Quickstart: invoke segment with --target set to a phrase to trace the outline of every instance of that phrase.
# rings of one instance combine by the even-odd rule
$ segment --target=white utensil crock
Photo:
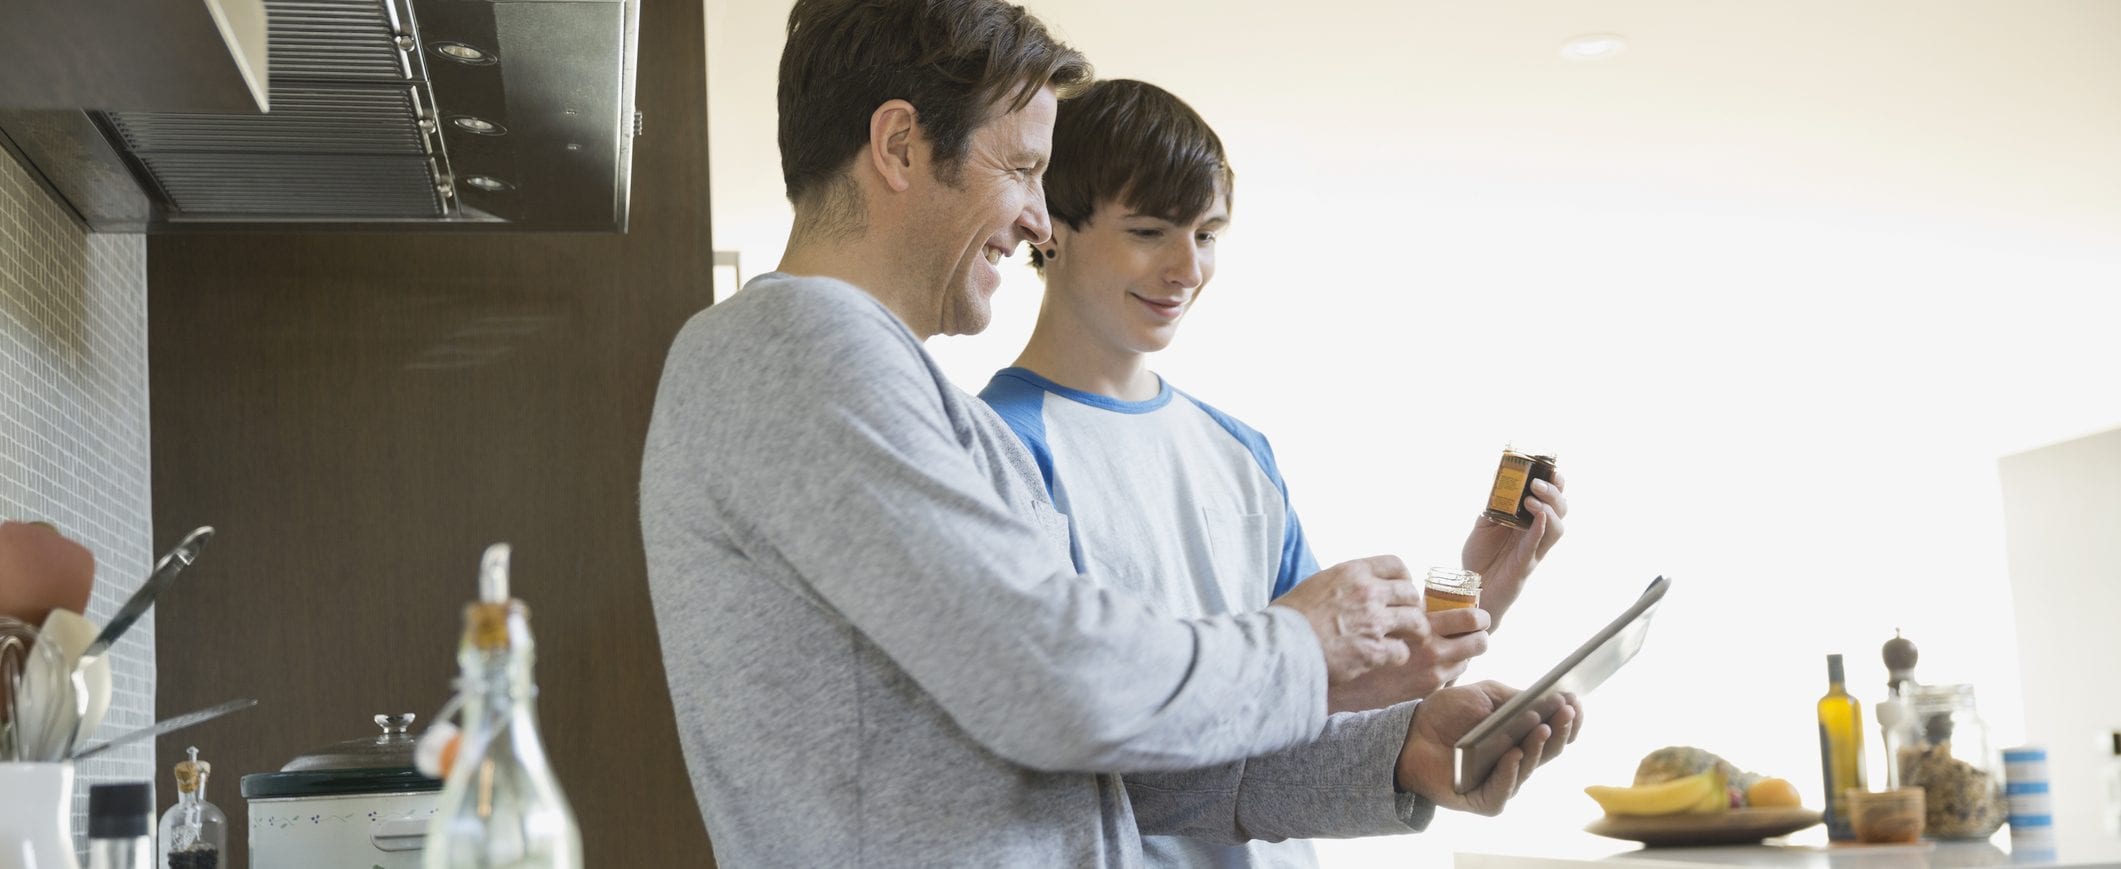
[[[79,869],[70,830],[73,801],[74,770],[71,763],[0,763],[0,869]]]

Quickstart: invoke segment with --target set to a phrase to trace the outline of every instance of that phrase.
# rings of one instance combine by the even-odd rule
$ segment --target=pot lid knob
[[[415,713],[399,713],[395,714],[378,714],[373,716],[373,720],[383,731],[386,736],[395,736],[406,735],[416,718]]]

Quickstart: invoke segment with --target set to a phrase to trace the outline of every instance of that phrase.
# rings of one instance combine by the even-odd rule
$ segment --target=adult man
[[[1318,570],[1270,448],[1259,432],[1169,384],[1148,368],[1148,356],[1170,345],[1183,317],[1214,275],[1217,240],[1229,223],[1234,176],[1219,137],[1191,107],[1155,85],[1119,79],[1098,82],[1059,105],[1047,188],[1054,238],[1032,254],[1047,287],[1036,328],[1015,365],[998,373],[981,393],[1034,453],[1049,495],[1070,521],[1077,567],[1091,569],[1171,615],[1202,616],[1259,609]],[[1491,617],[1499,620],[1538,561],[1559,538],[1567,508],[1558,477],[1526,499],[1536,521],[1522,530],[1479,519],[1464,548],[1465,566],[1482,572],[1489,583],[1482,608],[1430,613],[1428,629],[1409,635],[1410,661],[1331,687],[1332,709],[1371,709],[1425,696],[1462,674],[1467,660],[1485,650]],[[1197,839],[1150,836],[1143,843],[1151,863],[1175,866],[1309,866],[1316,862],[1303,840],[1225,845]]]
[[[1450,794],[1446,745],[1509,689],[1470,690],[1432,708],[1325,723],[1325,687],[1408,655],[1393,633],[1417,629],[1418,593],[1395,558],[1337,564],[1262,613],[1177,621],[1076,573],[1068,563],[1065,523],[1047,502],[1030,457],[991,410],[949,384],[919,344],[932,335],[984,329],[1000,257],[1049,235],[1040,187],[1057,94],[1088,81],[1088,65],[1021,9],[995,0],[798,0],[780,70],[780,149],[797,223],[780,267],[687,324],[668,358],[642,466],[642,520],[659,631],[689,769],[719,860],[729,865],[1130,865],[1140,862],[1137,831],[1215,825],[1232,830],[1286,822],[1287,834],[1418,827],[1431,802],[1494,809],[1566,739],[1572,708],[1534,730],[1478,792]],[[1266,764],[1316,769],[1322,784],[1364,791],[1366,817],[1291,818],[1240,760],[1267,752]],[[1117,772],[1168,769],[1166,794],[1130,795]],[[1213,777],[1267,792],[1239,807],[1194,786]]]

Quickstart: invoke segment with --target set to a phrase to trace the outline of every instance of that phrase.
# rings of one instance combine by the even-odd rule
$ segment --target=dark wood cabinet
[[[631,228],[625,235],[534,235],[446,233],[153,235],[148,254],[154,529],[158,549],[200,523],[220,529],[204,558],[157,607],[158,716],[238,697],[258,697],[258,708],[161,740],[163,767],[195,744],[216,766],[209,796],[229,812],[235,840],[249,830],[237,781],[321,744],[374,733],[373,713],[433,714],[448,696],[462,605],[475,596],[478,556],[489,542],[513,543],[514,590],[530,607],[539,649],[540,714],[549,750],[583,828],[589,866],[707,866],[711,861],[675,734],[646,582],[637,516],[638,463],[664,353],[682,322],[711,302],[703,20],[698,2],[643,0],[638,101],[648,131],[635,142]]]

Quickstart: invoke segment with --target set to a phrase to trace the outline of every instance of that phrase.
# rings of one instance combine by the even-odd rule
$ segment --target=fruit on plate
[[[1744,791],[1745,805],[1755,808],[1801,808],[1801,798],[1795,786],[1784,778],[1762,778]]]
[[[1714,753],[1691,746],[1670,746],[1653,751],[1639,763],[1633,784],[1644,785],[1668,781],[1714,769],[1720,770],[1729,782],[1742,790],[1747,789],[1764,776],[1744,771]]]
[[[1802,806],[1796,787],[1786,780],[1743,770],[1714,753],[1693,746],[1669,746],[1649,753],[1638,765],[1634,782],[1637,787],[1671,781],[1713,770],[1722,773],[1728,783],[1727,805],[1732,808],[1794,808]]]
[[[1585,791],[1609,816],[1650,816],[1718,813],[1728,811],[1730,804],[1727,789],[1727,779],[1721,770],[1712,768],[1707,771],[1656,783],[1626,787],[1590,786]]]

